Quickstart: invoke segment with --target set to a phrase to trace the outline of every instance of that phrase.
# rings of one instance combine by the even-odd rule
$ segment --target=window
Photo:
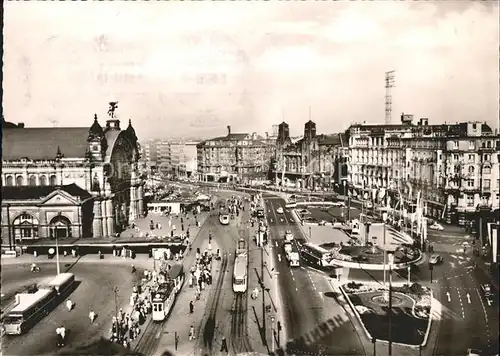
[[[474,162],[474,155],[470,154],[468,155],[468,159],[470,162]]]
[[[454,160],[459,160],[459,155],[458,154],[454,154],[453,158],[454,156]]]
[[[46,186],[47,184],[47,177],[45,175],[41,175],[39,179],[40,179],[40,185],[42,186]]]
[[[472,124],[472,128],[475,130],[477,128],[477,124],[473,123],[475,124]]]
[[[484,154],[483,157],[483,161],[490,161],[490,155],[488,154]]]
[[[469,166],[468,170],[469,174],[473,174],[475,170],[474,166]]]
[[[486,189],[490,189],[491,187],[491,180],[489,179],[484,179],[483,183],[483,187]]]
[[[469,141],[469,149],[472,150],[476,147],[475,146],[474,141]]]
[[[7,176],[6,179],[6,186],[13,186],[14,184],[14,180],[12,176]]]
[[[50,186],[54,186],[57,185],[57,179],[55,175],[51,175],[50,178]]]
[[[24,184],[24,178],[21,176],[17,176],[16,179],[16,186],[23,186]]]
[[[453,148],[457,149],[459,145],[458,142],[459,141],[453,141]]]
[[[32,186],[36,186],[36,177],[33,175],[32,174],[29,178],[29,185]]]
[[[497,179],[497,188],[500,188],[500,179]]]
[[[487,146],[486,144],[487,148],[491,148],[492,144],[491,146],[491,141],[487,141]]]
[[[474,196],[472,195],[467,195],[466,202],[467,200],[467,206],[472,207],[470,206],[474,206]]]
[[[483,168],[483,174],[491,174],[491,167],[487,166]]]
[[[474,187],[474,179],[469,179],[467,182],[467,186],[470,187]]]

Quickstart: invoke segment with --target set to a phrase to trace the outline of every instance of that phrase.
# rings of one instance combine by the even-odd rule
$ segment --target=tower
[[[392,97],[391,90],[395,85],[395,72],[396,71],[392,70],[385,73],[385,86],[386,90],[385,99],[385,124],[390,124],[391,122],[392,110]]]

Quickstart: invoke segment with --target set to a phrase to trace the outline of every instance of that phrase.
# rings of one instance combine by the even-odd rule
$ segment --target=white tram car
[[[248,275],[247,277],[248,269],[248,262],[247,245],[245,239],[239,239],[236,251],[236,256],[234,265],[233,278],[233,291],[236,293],[243,293],[247,291],[247,285]]]
[[[159,322],[164,321],[168,316],[174,304],[176,297],[181,290],[184,283],[185,277],[182,265],[173,265],[169,273],[169,278],[165,283],[161,284],[159,288],[152,293],[152,319]]]

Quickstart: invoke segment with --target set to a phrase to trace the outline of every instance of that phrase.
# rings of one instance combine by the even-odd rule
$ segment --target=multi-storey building
[[[498,208],[499,191],[498,174],[498,153],[494,148],[499,136],[494,134],[487,124],[475,122],[438,125],[428,125],[428,118],[421,118],[417,124],[412,115],[401,114],[401,124],[393,125],[354,125],[349,128],[349,176],[350,188],[353,194],[385,201],[386,204],[395,203],[398,192],[412,202],[418,196],[426,203],[428,215],[436,217],[447,217],[448,221],[463,223],[468,220],[467,214],[474,213],[479,205],[487,205],[493,208]]]
[[[173,166],[171,160],[171,153],[170,142],[165,140],[160,140],[156,142],[157,162],[157,168],[160,173],[165,174],[171,174]]]
[[[151,139],[149,139],[141,143],[141,160],[143,164],[146,168],[150,168],[156,166],[157,156],[157,140]]]
[[[309,120],[304,127],[304,136],[294,143],[290,137],[289,125],[284,122],[279,125],[279,129],[277,143],[277,150],[274,167],[274,172],[277,179],[282,180],[284,185],[291,184],[295,184],[301,187],[315,188],[316,187],[329,187],[334,183],[340,180],[340,169],[342,158],[345,154],[343,147],[347,147],[347,142],[344,134],[323,135],[317,135],[316,130],[316,124]]]
[[[205,181],[216,181],[223,180],[243,182],[251,178],[264,177],[268,176],[270,160],[274,154],[274,145],[268,143],[266,139],[254,133],[231,133],[231,127],[228,125],[228,132],[226,136],[219,137],[200,142],[197,146],[197,158],[199,179]]]
[[[143,183],[139,175],[138,162],[140,149],[138,145],[135,131],[130,122],[126,130],[120,129],[120,122],[110,109],[111,114],[105,128],[100,127],[96,114],[93,124],[89,127],[52,127],[26,128],[22,125],[15,128],[7,123],[3,123],[2,162],[2,194],[1,213],[3,246],[20,240],[44,238],[89,237],[113,236],[135,219],[143,214]]]

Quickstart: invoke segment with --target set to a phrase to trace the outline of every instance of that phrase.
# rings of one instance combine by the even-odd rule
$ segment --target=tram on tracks
[[[167,318],[175,302],[177,296],[181,290],[185,280],[185,275],[183,266],[179,264],[180,265],[174,265],[168,273],[168,277],[165,281],[165,283],[160,284],[158,288],[152,294],[152,319],[156,322],[162,322]]]
[[[219,210],[219,221],[221,225],[229,225],[230,219],[230,213],[228,208],[226,207],[221,206]]]
[[[248,255],[247,244],[245,239],[240,239],[237,244],[235,261],[234,265],[233,276],[233,291],[236,293],[243,293],[247,291],[248,277]]]

